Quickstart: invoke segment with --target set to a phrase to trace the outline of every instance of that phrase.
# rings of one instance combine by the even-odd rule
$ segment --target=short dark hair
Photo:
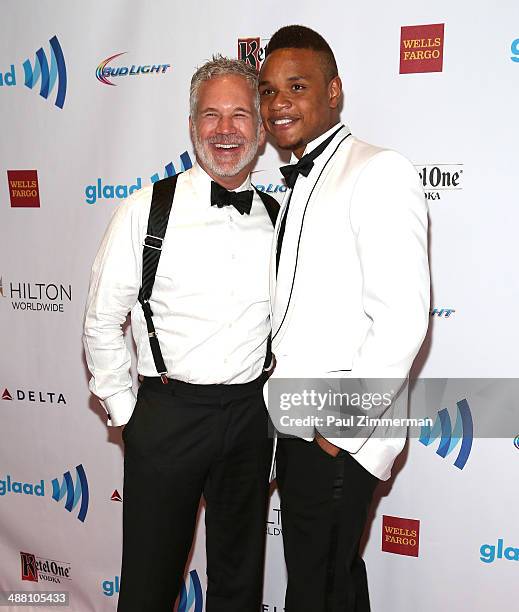
[[[277,50],[287,48],[308,49],[319,53],[322,58],[325,71],[325,75],[328,81],[337,76],[338,72],[336,61],[332,49],[326,41],[320,34],[305,26],[297,25],[290,25],[281,28],[272,36],[265,50],[265,57]]]

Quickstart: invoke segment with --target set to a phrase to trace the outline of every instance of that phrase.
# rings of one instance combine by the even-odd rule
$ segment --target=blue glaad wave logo
[[[35,54],[35,59],[33,65],[28,58],[23,64],[25,76],[25,86],[33,90],[40,81],[40,96],[47,99],[56,86],[56,92],[55,105],[62,110],[66,99],[67,81],[67,71],[63,52],[57,36],[53,36],[49,41],[50,49],[50,63],[42,46]]]
[[[88,185],[85,188],[85,202],[88,204],[95,204],[102,199],[124,199],[144,186],[142,177],[137,177],[134,183],[128,184],[105,184],[102,178],[97,179],[96,184]],[[188,152],[186,151],[180,155],[180,166],[178,172],[172,161],[164,166],[163,174],[155,173],[149,177],[152,184],[163,178],[173,176],[192,167],[192,162]]]
[[[426,446],[431,445],[437,438],[441,437],[439,445],[436,452],[440,457],[445,458],[454,451],[461,441],[461,445],[456,459],[453,464],[461,470],[465,467],[471,451],[473,439],[473,422],[469,404],[465,398],[457,402],[457,413],[454,427],[453,429],[451,419],[447,409],[440,410],[432,428],[428,425],[422,426],[419,441]]]
[[[203,608],[203,595],[200,580],[196,570],[191,570],[186,581],[188,587],[183,583],[179,598],[178,612],[202,612]]]
[[[514,439],[514,444],[515,448],[519,450],[519,435],[517,435]]]
[[[89,502],[89,489],[86,474],[82,464],[76,466],[76,482],[74,483],[70,471],[64,472],[61,484],[57,478],[52,479],[53,492],[52,497],[56,502],[60,502],[66,496],[65,508],[68,512],[72,512],[77,505],[80,504],[77,518],[82,522],[84,522],[87,514]]]

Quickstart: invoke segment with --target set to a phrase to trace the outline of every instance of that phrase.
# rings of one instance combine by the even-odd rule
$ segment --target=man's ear
[[[259,148],[260,147],[261,147],[265,144],[266,138],[266,134],[265,129],[263,123],[260,118],[259,122],[260,122],[259,136],[258,141]]]
[[[193,131],[193,122],[191,116],[189,116],[189,129],[191,135]]]
[[[340,77],[336,75],[330,82],[328,86],[329,104],[330,108],[336,109],[340,102],[342,94],[342,83]]]

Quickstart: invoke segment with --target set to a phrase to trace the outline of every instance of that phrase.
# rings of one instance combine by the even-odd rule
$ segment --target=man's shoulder
[[[400,168],[404,167],[408,168],[412,166],[411,162],[402,154],[394,150],[369,143],[352,136],[348,147],[343,147],[338,160],[347,165],[349,170],[356,166],[359,169],[368,167],[391,167]]]

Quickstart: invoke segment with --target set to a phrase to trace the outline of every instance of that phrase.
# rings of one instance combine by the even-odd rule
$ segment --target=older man
[[[177,596],[192,542],[200,496],[206,499],[207,582],[207,612],[257,611],[261,605],[265,521],[271,448],[267,433],[268,420],[262,393],[268,363],[269,309],[268,266],[277,202],[251,188],[250,173],[265,135],[259,116],[256,73],[242,62],[218,57],[198,69],[191,81],[189,121],[197,162],[192,169],[135,193],[115,213],[94,263],[85,321],[85,349],[92,377],[90,388],[102,401],[112,426],[124,425],[125,459],[122,577],[118,611],[170,612]],[[136,401],[129,372],[130,358],[120,328],[130,310],[138,355],[137,370],[143,378]]]

